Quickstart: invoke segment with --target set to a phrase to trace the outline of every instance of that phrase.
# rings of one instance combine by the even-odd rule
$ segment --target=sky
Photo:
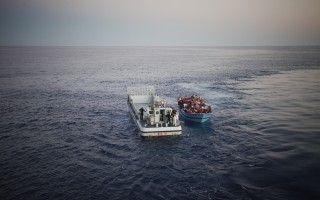
[[[0,0],[0,45],[38,45],[123,46],[241,46],[264,45],[320,45],[320,0]]]

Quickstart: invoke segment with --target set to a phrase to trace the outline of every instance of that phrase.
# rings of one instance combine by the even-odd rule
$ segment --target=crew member
[[[143,112],[145,112],[144,108],[142,107],[139,109],[140,113],[140,119],[143,120]]]
[[[167,123],[170,124],[170,121],[171,115],[169,111],[166,116],[167,118]]]

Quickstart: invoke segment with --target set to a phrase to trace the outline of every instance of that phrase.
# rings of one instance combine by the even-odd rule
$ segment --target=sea
[[[320,46],[268,47],[0,47],[0,200],[58,200],[73,199],[80,200],[95,199],[148,200],[259,199],[277,200],[282,199],[320,199]],[[189,122],[180,117],[182,136],[142,138],[127,109],[127,86],[154,86],[158,94],[174,107],[178,108],[176,100],[179,96],[197,94],[213,107],[212,117],[208,122],[200,124]]]

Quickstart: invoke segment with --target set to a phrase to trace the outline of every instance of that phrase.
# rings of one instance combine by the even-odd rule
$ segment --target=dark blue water
[[[132,47],[34,48],[9,48],[1,47],[0,55],[0,199],[180,199],[319,199],[320,161],[320,47],[257,47],[253,48],[157,47]],[[175,105],[175,99],[180,95],[197,93],[214,106],[213,118],[206,124],[195,124],[181,121],[183,131],[181,137],[140,138],[136,127],[128,112],[126,105],[126,86],[154,85],[160,95]]]

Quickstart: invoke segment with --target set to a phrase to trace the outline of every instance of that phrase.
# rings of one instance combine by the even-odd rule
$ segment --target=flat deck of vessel
[[[140,127],[151,128],[161,128],[159,129],[163,128],[174,127],[178,127],[171,124],[167,124],[166,126],[166,122],[162,121],[159,122],[159,123],[151,125],[152,124],[147,124],[147,122],[146,120],[142,120],[140,119],[140,115],[136,115],[133,113],[135,112],[131,109],[135,109],[138,110],[142,107],[146,106],[148,104],[140,103],[135,103],[135,105],[134,103],[132,107],[131,105],[133,104],[128,104],[132,111],[131,112],[134,116],[135,115],[136,120],[136,122],[140,124],[142,126]]]
[[[140,114],[139,116],[139,121],[141,125],[142,126],[146,128],[155,128],[157,127],[155,123],[154,125],[147,124],[146,120],[141,120],[140,118]],[[133,105],[138,112],[140,108],[143,107],[148,106],[148,104],[142,103],[134,103]],[[158,127],[175,127],[175,126],[171,124],[167,124],[166,126],[166,122],[162,121],[161,120],[158,124]]]

